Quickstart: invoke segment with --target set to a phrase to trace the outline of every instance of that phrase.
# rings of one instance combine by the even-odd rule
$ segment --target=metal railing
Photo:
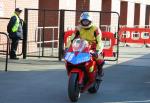
[[[45,27],[52,26],[52,24],[47,24],[46,17],[47,19],[47,12],[48,14],[52,12],[58,14],[60,13],[61,16],[60,10],[54,10],[42,9],[38,9],[26,8],[25,11],[25,15],[24,15],[25,17],[24,18],[26,22],[24,35],[23,52],[23,56],[24,60],[25,58],[30,56],[33,57],[37,57],[38,49],[35,53],[34,50],[32,48],[28,48],[28,47],[32,47],[30,45],[31,41],[33,43],[37,43],[32,46],[38,46],[36,47],[39,49],[43,50],[42,51],[38,53],[43,53],[39,55],[43,55],[42,57],[53,57],[51,56],[47,56],[47,55],[45,56],[44,53],[44,49],[47,50],[47,45],[51,45],[51,44],[55,46],[55,48],[58,44],[58,48],[62,47],[62,44],[58,43],[57,42],[56,44],[57,40],[47,40],[47,30],[45,29],[49,29]],[[43,28],[43,30],[41,34],[42,34],[42,42],[41,40],[40,42],[38,37],[38,42],[35,42],[35,40],[31,38],[31,39],[28,38],[29,34],[30,31],[30,35],[33,34],[33,36],[37,26],[39,26]],[[57,34],[59,38],[58,37],[58,41],[63,38],[63,33],[61,32],[60,34],[60,29],[63,28],[58,25],[61,23],[57,23],[54,25],[60,27],[58,31],[58,34]],[[36,15],[36,18],[38,14],[39,15],[42,17],[39,19],[37,18],[36,24],[35,24],[32,25],[31,18],[30,16],[34,16],[35,17]],[[62,53],[62,48],[57,50],[59,51],[58,52],[55,57],[59,58],[60,53]],[[30,27],[31,25],[33,26],[34,25],[34,28],[32,28],[32,31],[29,30],[31,30]],[[57,18],[58,18],[58,15],[52,14]],[[31,52],[29,53],[28,54],[28,49]],[[38,48],[41,45],[42,48]],[[34,13],[35,11],[35,15]],[[31,51],[33,50],[33,52]],[[40,14],[41,13],[43,14]],[[52,20],[51,21],[52,23]],[[53,42],[55,43],[52,43]]]
[[[6,50],[0,50],[0,52],[3,52],[4,53],[5,51],[6,55],[5,67],[5,71],[7,71],[8,65],[8,61],[9,49],[10,43],[9,42],[9,38],[7,34],[8,33],[0,32],[0,34],[5,35],[7,39],[7,45]]]
[[[35,41],[32,42],[34,42],[38,45],[39,51],[38,49],[39,54],[38,52],[39,56],[37,57],[40,57],[41,56],[40,53],[42,52],[42,57],[44,57],[44,50],[45,46],[44,48],[43,44],[49,43],[53,44],[50,46],[51,50],[51,56],[55,56],[53,55],[54,53],[55,43],[58,43],[60,41],[58,40],[59,38],[59,36],[57,37],[58,39],[55,40],[55,36],[56,38],[55,34],[55,29],[59,29],[59,27],[55,26],[49,26],[47,27],[37,27],[35,31]],[[51,40],[44,40],[44,39],[43,36],[44,38],[43,33],[44,35],[43,31],[47,29],[48,30],[52,30]],[[58,47],[55,48],[58,49]]]
[[[69,14],[66,13],[69,12],[76,13],[77,15],[83,12],[84,11],[72,10],[63,10],[65,9],[57,10],[40,9],[36,9],[26,8],[25,11],[24,19],[26,22],[25,32],[26,31],[24,34],[24,43],[23,48],[24,46],[23,53],[23,58],[26,58],[27,54],[27,50],[28,42],[31,42],[27,39],[29,35],[30,34],[28,34],[31,26],[30,22],[32,21],[31,18],[31,13],[34,12],[36,13],[35,18],[37,14],[38,15],[42,17],[41,18],[37,18],[37,24],[34,24],[34,27],[41,26],[42,26],[44,31],[42,32],[43,34],[43,38],[40,39],[45,39],[44,33],[45,35],[46,33],[44,29],[47,29],[44,27],[55,25],[59,27],[58,30],[58,34],[59,38],[58,39],[58,56],[57,56],[59,61],[61,61],[63,57],[64,53],[64,36],[66,27],[66,23],[70,21],[65,21],[66,17],[68,17]],[[99,24],[98,22],[100,28],[102,25],[106,25],[101,21],[103,20],[102,17],[105,17],[104,14],[109,14],[107,15],[114,14],[116,18],[116,27],[112,29],[112,28],[108,27],[112,30],[110,31],[115,31],[114,35],[115,34],[117,34],[119,30],[119,13],[117,12],[110,12],[94,11],[86,11],[92,13],[97,13],[99,18],[98,17]],[[117,54],[120,54],[119,53],[119,40],[118,36],[116,36],[117,40]],[[71,21],[70,19],[71,24],[74,24],[71,26],[75,27],[78,23],[77,24],[78,19],[74,21]],[[44,46],[46,46],[42,44],[44,43],[49,42],[53,42],[55,41],[51,41],[43,40],[45,41],[40,42],[42,41],[37,42],[37,43],[41,44]],[[55,23],[52,22],[53,20],[49,18],[53,18],[51,17],[56,17],[57,21],[56,19]],[[48,24],[47,19],[49,15],[49,17],[48,21],[49,20],[51,24]],[[34,33],[33,31],[30,35],[33,33]],[[118,55],[117,55],[117,59],[118,59]],[[36,29],[32,30],[34,31]],[[54,13],[49,13],[52,12]],[[34,42],[36,41],[31,41]]]
[[[30,57],[56,57],[56,55],[55,55],[56,53],[57,55],[56,50],[58,51],[59,45],[57,47],[56,44],[59,44],[59,27],[55,26],[49,26],[47,27],[36,27],[35,30],[34,38],[31,40],[27,41],[27,56]],[[30,45],[31,47],[30,43],[31,44],[34,43],[34,50],[29,50],[31,49]],[[47,38],[45,34],[47,33],[43,33],[44,30],[44,32],[47,31],[49,32],[46,34],[51,35],[47,37],[49,38]],[[51,55],[48,55],[48,53],[51,53]],[[43,38],[46,37],[46,40]],[[48,46],[44,46],[46,45],[48,44]],[[57,34],[57,38],[56,36]]]

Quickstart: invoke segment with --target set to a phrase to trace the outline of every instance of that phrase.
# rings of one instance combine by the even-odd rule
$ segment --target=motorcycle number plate
[[[70,52],[68,53],[66,53],[65,58],[65,60],[71,61],[75,54]]]

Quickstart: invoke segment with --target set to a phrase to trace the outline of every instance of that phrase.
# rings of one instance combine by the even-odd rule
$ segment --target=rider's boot
[[[104,61],[100,64],[98,64],[98,75],[102,77],[103,75],[104,77],[103,66],[105,62]]]
[[[102,81],[102,78],[104,74],[103,69],[104,62],[103,62],[97,66],[98,70],[98,71],[97,75],[98,73],[96,80],[101,81]]]

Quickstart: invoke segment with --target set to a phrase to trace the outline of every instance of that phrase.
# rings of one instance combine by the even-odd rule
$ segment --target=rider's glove
[[[92,52],[90,53],[92,56],[97,58],[99,54],[96,52]]]
[[[97,52],[93,52],[95,53],[92,53],[92,57],[93,56],[97,58],[99,54]]]

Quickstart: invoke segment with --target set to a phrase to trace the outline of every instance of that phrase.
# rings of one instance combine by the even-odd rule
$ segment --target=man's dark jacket
[[[12,29],[15,24],[17,19],[16,16],[12,16],[10,19],[10,20],[7,26],[7,32],[9,33],[9,37],[12,39],[22,39],[23,37],[23,32],[21,19],[19,17],[20,21],[18,29],[18,31],[14,32],[13,33]]]

